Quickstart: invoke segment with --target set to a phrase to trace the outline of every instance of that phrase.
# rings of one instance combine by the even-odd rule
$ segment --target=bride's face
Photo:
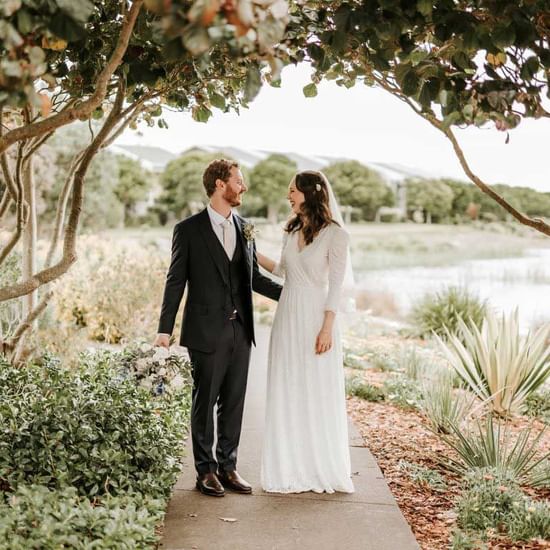
[[[305,197],[303,193],[297,189],[294,180],[290,184],[288,189],[287,198],[290,204],[292,210],[294,214],[299,214],[301,210],[301,205],[304,203]]]

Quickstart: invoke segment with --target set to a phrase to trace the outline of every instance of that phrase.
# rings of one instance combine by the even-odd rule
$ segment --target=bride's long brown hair
[[[300,212],[291,218],[287,223],[284,231],[291,233],[301,230],[304,236],[305,245],[309,245],[322,229],[332,223],[338,223],[333,220],[329,206],[329,196],[325,178],[321,172],[309,170],[299,172],[294,176],[293,180],[297,189],[304,194],[304,201],[300,208]]]

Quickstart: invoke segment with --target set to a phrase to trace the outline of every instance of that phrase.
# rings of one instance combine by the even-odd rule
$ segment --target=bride
[[[258,253],[258,261],[265,270],[286,279],[273,323],[269,349],[266,414],[261,469],[261,485],[266,492],[293,493],[308,491],[333,493],[337,491],[348,493],[355,492],[351,477],[342,350],[337,315],[345,280],[353,279],[349,257],[349,240],[331,186],[323,173],[315,171],[301,171],[290,182],[288,196],[293,215],[286,224],[281,259],[278,263]]]

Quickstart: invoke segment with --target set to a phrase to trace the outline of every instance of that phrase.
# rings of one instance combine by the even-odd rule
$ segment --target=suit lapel
[[[225,257],[225,253],[213,229],[208,212],[205,208],[200,215],[200,226],[201,232],[211,256],[223,279],[226,284],[229,285],[229,283],[226,270],[224,268],[226,259]]]
[[[252,253],[251,246],[248,242],[244,236],[244,233],[242,225],[243,222],[241,218],[235,215],[232,216],[234,220],[237,233],[237,238],[241,245],[246,262],[247,266],[247,271],[250,278],[252,277]]]

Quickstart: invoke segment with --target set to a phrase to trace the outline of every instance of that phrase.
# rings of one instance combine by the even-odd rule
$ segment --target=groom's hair
[[[211,161],[205,170],[203,176],[203,184],[208,197],[211,197],[216,189],[216,183],[217,179],[221,179],[222,181],[227,182],[231,174],[231,169],[234,167],[239,168],[238,162],[226,159],[217,159],[212,161]]]

